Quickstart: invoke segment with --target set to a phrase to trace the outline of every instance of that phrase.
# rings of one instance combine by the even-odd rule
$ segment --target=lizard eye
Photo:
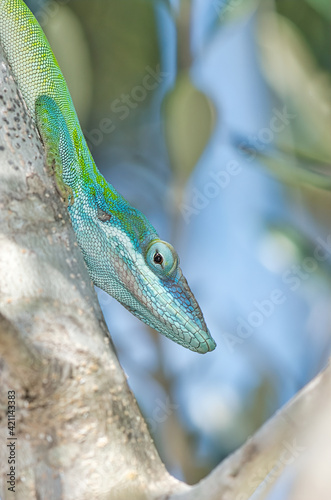
[[[162,266],[163,260],[164,260],[162,255],[160,253],[156,252],[155,253],[153,259],[154,263],[157,264],[161,264]]]
[[[176,252],[172,246],[166,242],[159,240],[153,240],[147,250],[146,256],[146,260],[151,269],[156,272],[162,276],[168,276],[177,268],[178,262],[178,257]]]

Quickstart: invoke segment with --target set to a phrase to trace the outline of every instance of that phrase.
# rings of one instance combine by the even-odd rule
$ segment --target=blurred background
[[[204,356],[188,351],[149,329],[106,294],[98,290],[99,299],[120,359],[162,459],[172,475],[194,484],[247,439],[269,417],[324,367],[330,354],[331,310],[330,303],[331,281],[331,194],[331,84],[330,32],[331,6],[329,0],[263,0],[119,0],[72,0],[59,3],[30,0],[29,4],[42,24],[67,79],[87,141],[98,166],[108,181],[136,207],[145,213],[164,240],[170,241],[179,253],[182,269],[200,304],[210,330],[219,347]],[[269,498],[283,500],[287,496],[278,485]]]

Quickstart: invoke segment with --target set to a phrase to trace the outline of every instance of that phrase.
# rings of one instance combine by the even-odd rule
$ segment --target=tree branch
[[[324,456],[326,450],[331,450],[330,430],[326,431],[330,427],[331,415],[331,403],[325,404],[330,400],[331,386],[331,369],[329,365],[328,368],[314,379],[269,420],[240,448],[226,459],[198,484],[194,486],[187,492],[177,493],[171,496],[171,500],[196,500],[200,499],[217,500],[246,500],[255,492],[260,494],[260,498],[265,498],[270,488],[274,486],[284,469],[295,464],[298,468],[297,483],[301,484],[302,478],[312,478],[316,470],[316,466],[309,456],[311,444],[319,434],[325,437],[319,442],[322,446],[320,457]],[[306,467],[305,474],[301,475],[300,470],[302,458],[309,461],[309,467]],[[323,498],[328,499],[331,493],[331,482]],[[319,425],[321,414],[328,427]],[[329,481],[329,469],[323,481]],[[307,499],[316,497],[312,493]],[[299,500],[304,497],[292,497]],[[311,487],[315,484],[312,480]],[[308,436],[313,437],[309,441]]]

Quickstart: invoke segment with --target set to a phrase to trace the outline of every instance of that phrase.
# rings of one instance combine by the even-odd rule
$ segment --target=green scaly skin
[[[182,346],[200,353],[212,351],[216,345],[209,332],[198,304],[182,274],[176,252],[168,243],[161,241],[155,229],[141,212],[131,206],[102,176],[96,166],[85,141],[68,88],[54,55],[40,26],[22,0],[0,0],[0,41],[28,108],[37,125],[45,147],[47,164],[54,176],[58,191],[67,203],[69,215],[93,283],[114,297],[130,311],[148,325]]]

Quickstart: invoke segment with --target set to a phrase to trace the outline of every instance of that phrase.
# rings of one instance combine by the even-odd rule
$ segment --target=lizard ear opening
[[[104,211],[98,207],[97,208],[97,217],[100,221],[105,222],[110,220],[112,216],[108,213]]]
[[[172,274],[177,270],[178,264],[178,256],[176,252],[172,246],[168,243],[161,240],[155,240],[150,243],[147,249],[146,254],[146,261],[150,268],[162,277],[168,277]]]

